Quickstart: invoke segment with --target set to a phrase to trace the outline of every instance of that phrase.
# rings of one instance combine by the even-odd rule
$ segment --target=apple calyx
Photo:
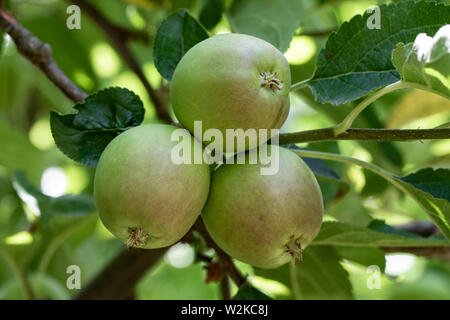
[[[141,227],[137,227],[133,228],[129,228],[128,231],[130,235],[129,236],[127,243],[127,247],[142,248],[146,245],[148,240],[150,237],[150,235],[144,231]]]
[[[262,72],[260,75],[260,83],[261,87],[265,87],[269,89],[274,92],[276,91],[274,90],[282,90],[282,81],[278,78],[277,77],[277,72]]]
[[[292,256],[292,260],[291,261],[294,268],[296,259],[299,263],[303,264],[303,250],[299,239],[293,239],[286,244],[286,252],[288,253]]]

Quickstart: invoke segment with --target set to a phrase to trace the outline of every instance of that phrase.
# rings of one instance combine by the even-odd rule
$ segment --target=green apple
[[[172,151],[178,141],[171,141],[173,130],[182,130],[183,138],[191,142],[192,148],[201,146],[186,130],[167,125],[152,124],[136,127],[128,130],[116,137],[107,147],[102,154],[96,170],[94,186],[94,195],[100,217],[105,226],[118,238],[131,247],[148,248],[155,248],[168,246],[174,243],[184,236],[191,227],[199,215],[205,203],[209,191],[210,179],[210,167],[205,164],[175,164],[172,158]]]
[[[174,112],[180,123],[198,138],[202,138],[205,131],[209,129],[219,129],[225,139],[222,147],[226,148],[226,129],[241,129],[245,131],[249,129],[279,129],[286,119],[289,112],[289,94],[291,83],[291,77],[289,65],[286,59],[280,51],[269,43],[256,37],[242,34],[229,33],[216,35],[197,44],[186,53],[178,64],[174,72],[170,90],[171,102]],[[252,138],[247,140],[244,147],[239,148],[235,145],[234,151],[245,151],[253,144],[258,145],[270,138],[271,132],[268,132],[268,139]],[[201,137],[194,129],[194,121],[202,121]],[[240,138],[245,138],[244,134],[239,134]]]
[[[249,164],[248,160],[244,164],[225,164],[221,166],[213,173],[210,193],[202,215],[206,228],[215,242],[229,255],[244,262],[260,268],[275,268],[295,258],[301,258],[301,252],[313,239],[317,234],[321,225],[324,211],[322,195],[317,181],[313,173],[301,158],[291,151],[277,146],[268,146],[270,153],[279,152],[279,169],[274,175],[261,175],[262,162],[258,159],[257,164]],[[254,149],[247,153],[247,160],[250,154],[258,151]]]

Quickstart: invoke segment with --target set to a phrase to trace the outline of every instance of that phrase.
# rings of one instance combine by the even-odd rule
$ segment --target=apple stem
[[[296,259],[294,255],[291,255],[291,265],[294,270],[296,266]]]
[[[270,89],[271,91],[275,92],[276,89],[281,90],[282,90],[282,84],[281,80],[277,77],[277,72],[262,72],[260,75],[260,81],[261,87],[265,87]]]
[[[301,265],[303,262],[303,249],[301,248],[301,244],[298,238],[293,243],[291,242],[286,245],[287,250],[286,250],[292,257],[292,263],[294,268],[295,266],[295,260],[299,260],[298,261]]]
[[[129,228],[128,230],[130,235],[126,244],[127,248],[131,247],[138,248],[142,248],[145,246],[150,235],[144,231],[141,227],[136,227],[134,228]]]

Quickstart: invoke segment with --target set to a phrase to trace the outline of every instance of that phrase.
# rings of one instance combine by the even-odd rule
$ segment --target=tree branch
[[[354,121],[361,113],[361,112],[375,101],[385,95],[394,91],[410,87],[408,85],[408,84],[400,80],[396,82],[386,86],[369,96],[364,99],[353,109],[350,112],[342,121],[342,122],[335,126],[334,128],[335,136],[346,132],[352,125]]]
[[[221,249],[217,245],[210,236],[206,229],[206,228],[200,216],[200,219],[199,217],[192,228],[199,233],[204,239],[206,243],[209,247],[214,249],[217,254],[219,258],[219,262],[223,270],[228,274],[238,287],[242,286],[246,281],[246,277],[242,276],[235,266],[231,258]]]
[[[91,282],[75,299],[127,299],[133,296],[135,286],[148,269],[161,258],[168,248],[152,249],[154,250],[138,249],[134,249],[124,250],[95,277]],[[236,285],[240,286],[244,284],[246,280],[235,267],[233,262],[227,254],[217,246],[208,233],[200,217],[194,225],[192,229],[198,232],[204,239],[208,247],[213,248],[218,255],[221,268],[232,278]],[[190,231],[181,241],[192,242],[192,235]],[[210,258],[199,254],[196,258],[203,261],[211,262]]]
[[[230,292],[230,285],[228,277],[226,275],[221,279],[220,284],[220,286],[222,298],[224,300],[230,300],[231,297]]]
[[[19,52],[45,73],[48,78],[73,102],[80,102],[88,95],[79,88],[66,76],[53,59],[50,45],[42,42],[29,31],[19,24],[17,20],[7,11],[2,2],[0,2],[0,28],[10,36],[14,41]]]
[[[124,250],[96,276],[90,283],[76,298],[83,300],[109,300],[128,299],[134,296],[134,289],[137,283],[150,267],[156,263],[163,255],[168,248],[162,248],[160,249],[147,250],[145,249],[132,249]]]
[[[418,256],[422,256],[427,258],[440,260],[444,262],[450,262],[450,246],[440,246],[438,247],[380,247],[387,253],[410,253]],[[417,220],[406,224],[395,226],[395,229],[408,232],[419,235],[423,237],[428,237],[435,234],[439,233],[439,229],[437,227],[433,222],[429,221],[425,221]]]
[[[285,144],[307,142],[333,141],[340,140],[381,141],[409,141],[420,140],[443,139],[450,139],[450,129],[445,128],[443,129],[349,129],[345,132],[335,136],[334,127],[322,129],[282,134],[279,137],[279,145]]]
[[[168,249],[158,249],[156,250],[132,250],[124,251],[105,268],[79,295],[77,299],[123,299],[132,297],[135,285],[149,267],[153,265],[163,254]],[[74,102],[79,102],[83,101],[87,94],[77,87],[63,72],[57,65],[52,56],[51,49],[49,45],[42,42],[29,31],[20,25],[16,19],[2,6],[2,1],[0,1],[0,26],[5,32],[9,34],[16,44],[18,51],[34,64],[41,69],[52,82],[70,99]]]
[[[337,28],[328,28],[330,29],[316,30],[301,30],[294,35],[298,36],[302,36],[319,37],[328,37],[332,32],[337,31]]]
[[[107,35],[118,52],[131,69],[137,76],[144,86],[151,100],[155,107],[158,118],[167,123],[172,123],[172,120],[167,111],[167,101],[157,90],[153,89],[142,70],[139,63],[128,46],[127,43],[130,38],[129,32],[125,32],[124,29],[113,24],[109,21],[90,3],[84,0],[68,0],[73,4],[77,5],[101,27]]]
[[[436,259],[445,262],[450,262],[450,247],[446,246],[439,247],[380,247],[387,253],[408,253],[432,259]]]
[[[439,232],[439,230],[435,224],[431,221],[430,221],[416,220],[418,221],[413,221],[409,223],[404,224],[395,226],[396,229],[402,231],[413,233],[419,235],[423,237],[428,237],[434,234],[440,233]]]
[[[124,250],[94,278],[92,282],[78,295],[76,299],[128,299],[133,297],[135,285],[150,267],[162,257],[167,248],[152,250],[144,250],[138,249]],[[53,59],[50,46],[42,42],[29,31],[22,27],[17,21],[3,6],[4,1],[0,0],[0,26],[15,42],[18,49],[27,59],[40,68],[55,85],[72,101],[77,102],[83,101],[87,94],[80,89],[66,76]],[[139,64],[125,44],[132,36],[129,31],[114,25],[108,21],[90,4],[82,0],[71,0],[71,2],[80,6],[103,28],[124,58],[143,83],[157,109],[158,116],[167,123],[172,121],[166,110],[165,106],[155,90],[151,86],[140,68]],[[215,249],[222,267],[239,287],[246,282],[245,277],[241,276],[228,255],[216,245],[207,232],[202,221],[198,219],[195,225],[198,232],[202,235],[209,246]]]

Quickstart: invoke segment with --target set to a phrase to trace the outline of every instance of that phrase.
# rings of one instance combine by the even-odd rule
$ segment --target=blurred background
[[[19,53],[9,37],[0,33],[0,176],[0,299],[25,299],[31,297],[58,299],[69,299],[77,294],[77,290],[69,290],[66,285],[68,265],[79,265],[82,288],[125,247],[102,226],[95,212],[57,216],[44,222],[40,221],[41,213],[52,200],[68,194],[92,196],[93,169],[77,164],[63,155],[54,144],[49,125],[49,110],[68,113],[74,105],[42,73]],[[48,0],[11,0],[8,4],[10,10],[21,24],[43,41],[51,45],[56,62],[75,83],[89,94],[111,85],[130,88],[142,98],[146,110],[145,123],[158,122],[151,100],[143,84],[123,60],[106,33],[81,9],[81,30],[68,30],[66,25],[68,1]],[[205,26],[211,35],[231,31],[230,25],[239,14],[239,5],[230,1],[220,1],[224,11],[218,14],[208,6],[209,0],[99,0],[90,2],[105,18],[115,25],[137,32],[143,36],[130,40],[128,44],[152,87],[163,97],[167,94],[167,82],[162,80],[153,63],[152,43],[159,25],[170,13],[184,7]],[[356,167],[333,163],[333,167],[350,187],[350,191],[342,195],[337,185],[321,183],[326,202],[326,219],[344,221],[358,225],[368,219],[377,218],[393,225],[405,224],[414,220],[427,220],[427,216],[415,202],[379,178]],[[438,259],[431,259],[404,253],[386,254],[385,271],[381,277],[381,289],[372,290],[367,287],[367,266],[345,259],[339,262],[349,275],[354,299],[450,299],[450,265]],[[201,263],[197,263],[193,245],[180,243],[173,246],[156,265],[149,269],[136,288],[135,299],[219,299],[221,294],[218,283],[205,283],[205,271]],[[328,35],[353,16],[364,12],[369,7],[386,1],[332,1],[306,0],[309,10],[301,13],[302,22],[285,54],[291,66],[293,82],[304,80],[313,73],[318,52],[325,44]],[[348,141],[310,144],[309,148],[348,155],[377,164],[399,175],[410,173],[422,167],[450,168],[450,140],[401,143],[360,143]],[[431,128],[450,120],[450,101],[423,91],[407,90],[390,94],[377,101],[358,118],[355,127],[390,128]],[[356,103],[336,107],[316,103],[308,88],[291,95],[291,113],[282,131],[288,132],[321,128],[337,124]],[[280,282],[255,275],[253,267],[237,262],[237,266],[246,273],[254,286],[273,298],[292,298],[292,290]],[[324,292],[316,298],[331,298]]]

